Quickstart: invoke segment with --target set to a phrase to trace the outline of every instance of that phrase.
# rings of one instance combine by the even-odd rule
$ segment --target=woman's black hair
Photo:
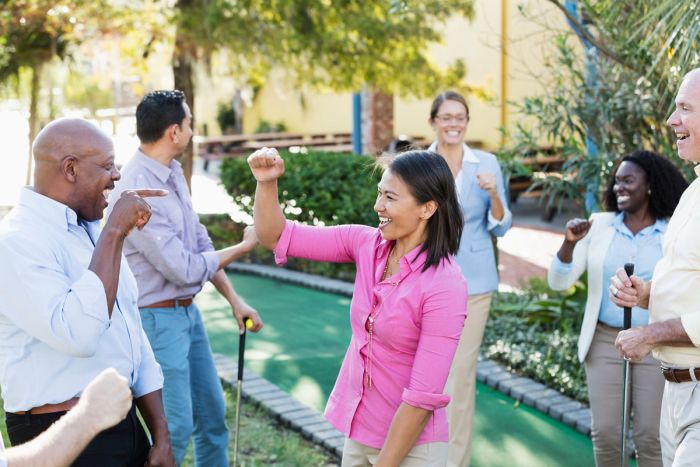
[[[615,177],[621,163],[626,161],[631,162],[638,166],[645,174],[651,193],[649,197],[649,206],[652,216],[656,219],[666,219],[672,215],[678,203],[683,192],[689,185],[679,170],[667,159],[652,151],[638,150],[627,155],[620,160],[613,171],[604,195],[605,206],[608,211],[619,212],[616,194],[612,191],[615,183]]]
[[[427,222],[427,237],[421,248],[420,252],[427,251],[427,257],[423,271],[439,263],[458,251],[459,245],[464,223],[462,212],[457,197],[454,178],[445,159],[435,152],[420,150],[411,150],[400,154],[392,158],[386,168],[404,182],[417,203],[423,204],[433,200],[437,205],[437,209]]]

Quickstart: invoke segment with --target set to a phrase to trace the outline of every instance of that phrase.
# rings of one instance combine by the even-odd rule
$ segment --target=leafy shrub
[[[286,168],[284,176],[278,181],[282,209],[288,219],[312,225],[328,225],[351,224],[378,225],[378,218],[372,208],[376,197],[376,188],[381,172],[373,170],[374,159],[350,154],[311,151],[307,153],[282,153]],[[256,183],[244,159],[227,159],[222,163],[221,176],[222,183],[237,205],[244,211],[252,215],[254,194]],[[354,264],[319,263],[290,258],[288,267],[306,272],[328,276],[350,281],[354,280]],[[256,249],[255,256],[261,262],[272,263],[272,255]]]
[[[282,208],[287,218],[313,225],[361,224],[370,225],[378,225],[377,216],[373,209],[380,172],[373,170],[373,159],[350,154],[325,152],[291,153],[285,151],[281,154],[285,162],[285,174],[279,179],[279,189]],[[221,180],[225,188],[242,210],[252,215],[253,199],[256,184],[245,159],[226,159],[222,165]]]
[[[536,379],[546,385],[583,402],[587,402],[587,388],[584,370],[577,357],[577,344],[587,293],[585,280],[577,282],[571,289],[563,292],[553,292],[546,288],[546,284],[541,278],[530,281],[524,293],[497,293],[494,299],[482,346],[482,353],[488,358],[498,361],[514,372]]]

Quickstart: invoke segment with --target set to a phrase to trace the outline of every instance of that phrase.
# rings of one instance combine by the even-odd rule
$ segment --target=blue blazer
[[[493,154],[483,151],[471,149],[465,144],[460,180],[456,188],[465,222],[458,253],[456,259],[467,282],[469,296],[497,291],[499,281],[494,249],[491,235],[502,237],[512,226],[512,214],[508,208],[502,171],[499,163]],[[480,172],[490,172],[496,174],[497,189],[504,208],[504,217],[498,222],[489,215],[491,204],[488,193],[480,188],[476,176]],[[429,149],[435,151],[438,145],[434,142]]]

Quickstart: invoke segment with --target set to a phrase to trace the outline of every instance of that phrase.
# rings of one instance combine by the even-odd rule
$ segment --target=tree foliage
[[[443,68],[436,65],[428,57],[427,45],[440,42],[442,34],[438,27],[456,13],[470,19],[474,13],[472,0],[448,0],[439,2],[432,0],[376,0],[369,2],[338,0],[313,1],[309,0],[191,0],[178,12],[177,23],[204,57],[217,48],[227,48],[231,71],[247,77],[253,84],[260,84],[273,66],[283,69],[294,83],[338,90],[357,90],[366,85],[370,88],[398,94],[428,95],[443,87],[460,87],[466,70],[463,62],[459,60]]]
[[[653,150],[667,156],[690,177],[690,168],[675,155],[673,144],[676,139],[665,123],[674,105],[674,98],[680,79],[686,72],[700,64],[697,48],[700,29],[698,5],[694,2],[627,0],[581,0],[579,4],[591,35],[594,50],[583,51],[573,33],[558,37],[555,44],[556,54],[546,65],[544,93],[523,100],[518,106],[525,118],[517,125],[511,135],[511,144],[504,154],[511,158],[515,155],[534,155],[553,151],[566,159],[562,174],[555,174],[536,180],[535,187],[543,187],[549,203],[560,202],[563,198],[580,199],[590,185],[602,188],[615,162],[626,153],[642,148]],[[562,2],[548,0],[563,9]],[[592,81],[587,74],[597,76]],[[577,22],[574,27],[583,28]]]

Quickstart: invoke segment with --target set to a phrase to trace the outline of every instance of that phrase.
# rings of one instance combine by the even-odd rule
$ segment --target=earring
[[[650,195],[651,195],[651,191],[652,190],[648,189],[647,194]]]

